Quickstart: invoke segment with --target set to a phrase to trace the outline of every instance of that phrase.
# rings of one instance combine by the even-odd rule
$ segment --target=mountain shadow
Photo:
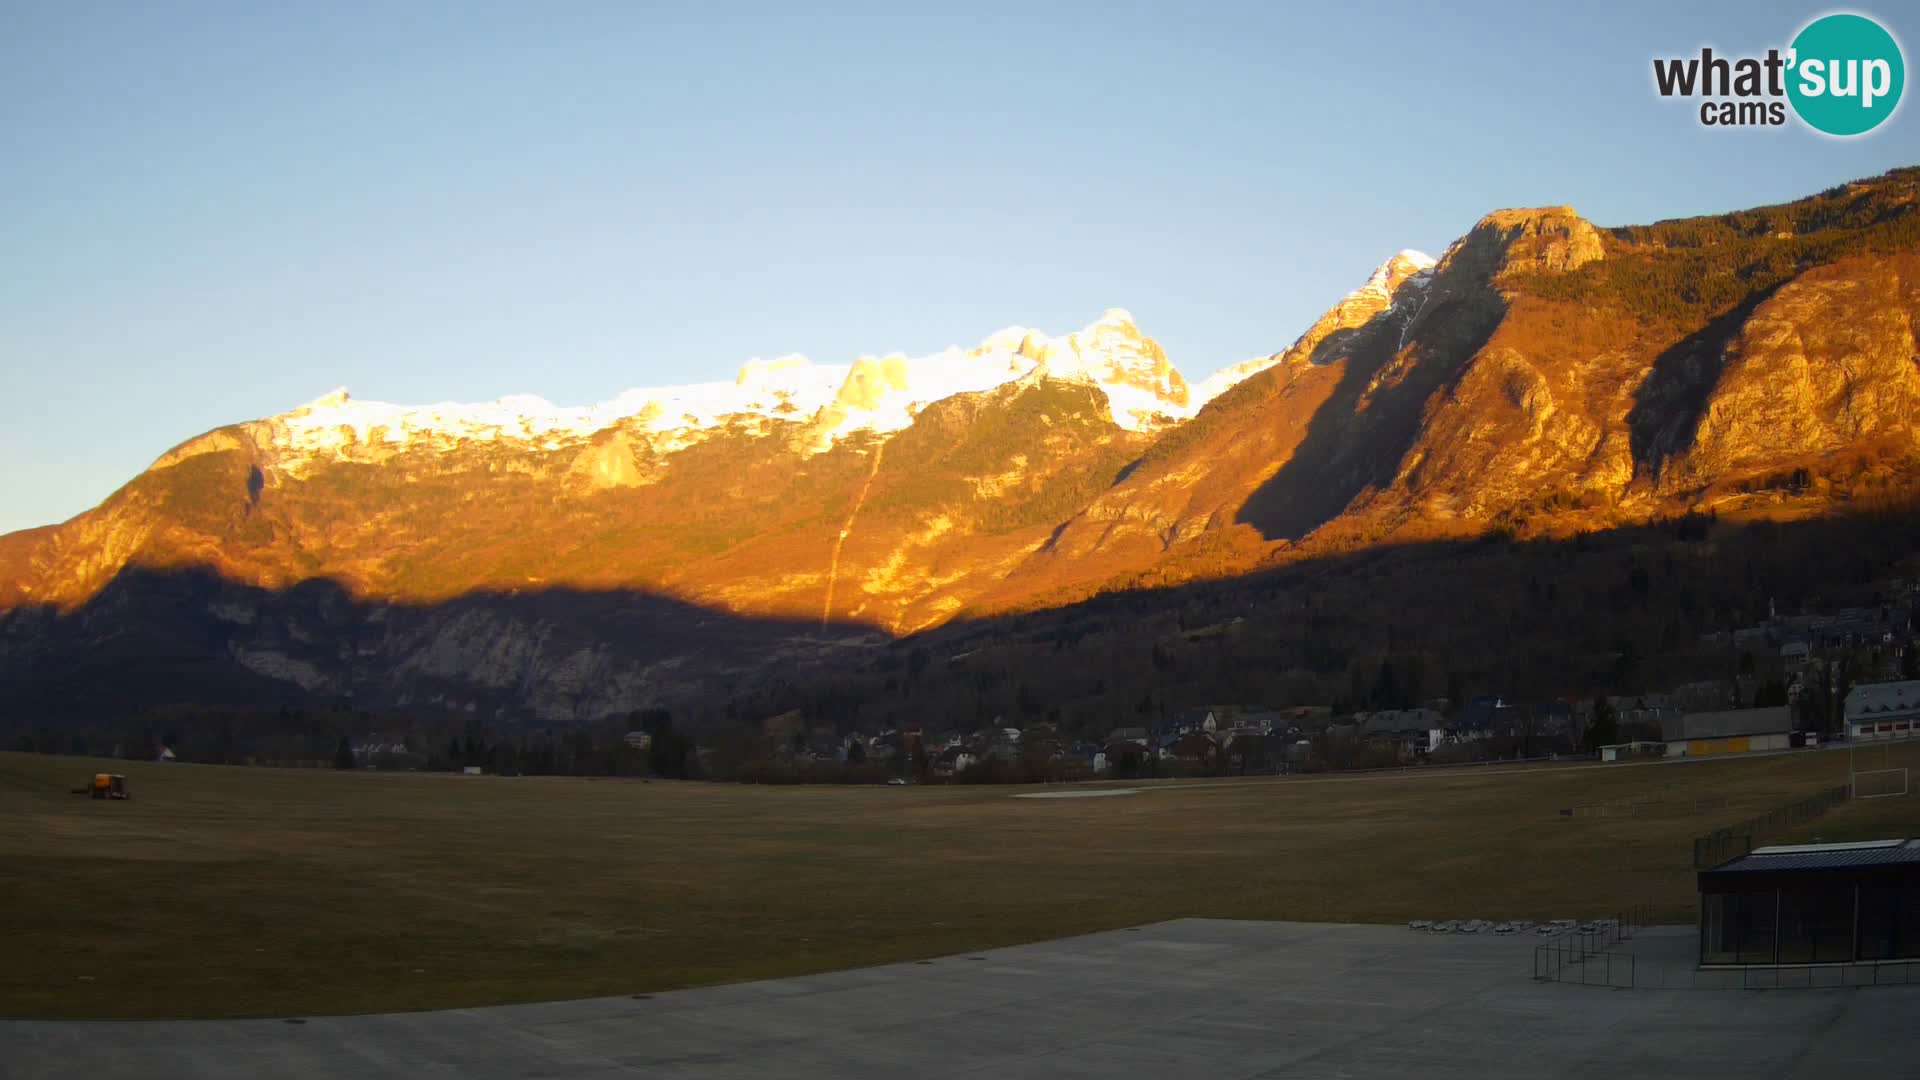
[[[885,638],[866,625],[822,629],[816,620],[743,617],[647,592],[557,589],[472,593],[441,603],[403,603],[357,598],[335,581],[317,578],[277,590],[233,582],[206,568],[163,570],[128,568],[79,608],[21,607],[0,615],[0,715],[35,725],[43,719],[107,719],[130,708],[188,704],[233,706],[353,704],[357,708],[463,713],[494,723],[575,723],[707,693],[712,686],[774,670],[797,671],[869,649]]]
[[[1630,450],[1635,469],[1657,482],[1667,462],[1689,445],[1725,366],[1725,348],[1756,309],[1775,293],[1784,282],[1779,282],[1754,292],[1698,330],[1659,353],[1645,378],[1635,392],[1634,403],[1627,416]]]
[[[1331,336],[1315,350],[1314,363],[1325,363],[1324,354],[1346,348],[1345,367],[1334,391],[1309,422],[1306,433],[1288,460],[1248,498],[1236,514],[1236,522],[1252,525],[1265,539],[1297,541],[1343,512],[1361,492],[1391,483],[1403,458],[1414,444],[1427,401],[1435,392],[1456,382],[1470,359],[1483,346],[1503,318],[1507,305],[1492,289],[1481,289],[1441,300],[1424,317],[1420,335],[1411,348],[1402,348],[1393,321],[1380,316],[1348,337]]]

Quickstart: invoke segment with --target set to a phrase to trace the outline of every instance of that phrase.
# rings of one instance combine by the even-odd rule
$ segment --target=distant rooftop
[[[1857,685],[1850,690],[1844,702],[1844,713],[1848,720],[1877,715],[1920,711],[1920,681],[1907,680]]]

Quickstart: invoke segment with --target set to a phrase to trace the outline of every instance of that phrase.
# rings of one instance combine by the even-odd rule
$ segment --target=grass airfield
[[[1810,751],[1672,765],[1523,767],[1327,777],[1127,783],[1139,793],[1106,798],[1015,799],[1038,789],[1001,787],[770,787],[634,781],[251,769],[0,754],[0,916],[9,928],[0,977],[0,1016],[46,1018],[242,1017],[402,1011],[648,992],[918,959],[1186,917],[1389,923],[1411,918],[1588,917],[1647,902],[1664,921],[1693,920],[1692,837],[1847,779],[1846,752]],[[1910,796],[1847,803],[1794,836],[1832,840],[1920,833],[1920,801]],[[133,800],[107,803],[67,794],[98,768],[126,773]],[[1565,818],[1563,806],[1638,801],[1655,804],[1634,816]],[[1920,766],[1920,747],[1897,747],[1890,764]]]

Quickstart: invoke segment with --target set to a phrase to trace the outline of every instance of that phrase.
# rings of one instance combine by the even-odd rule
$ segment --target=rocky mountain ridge
[[[284,415],[224,427],[181,444],[97,508],[63,525],[0,539],[0,670],[36,687],[77,642],[131,623],[175,626],[255,696],[276,692],[578,720],[812,658],[820,662],[960,618],[1069,603],[1110,589],[1223,577],[1356,548],[1486,534],[1561,535],[1707,510],[1732,515],[1832,515],[1908,492],[1920,474],[1920,170],[1904,170],[1777,207],[1605,230],[1563,206],[1489,213],[1436,260],[1403,251],[1283,349],[1192,385],[1121,310],[1058,339],[1016,327],[929,358],[869,357],[835,368],[788,358],[745,366],[733,383],[631,393],[605,405],[569,411],[530,399],[410,410],[333,395]],[[722,664],[715,637],[682,641],[649,620],[695,617],[773,621],[782,645]],[[381,610],[410,611],[408,635],[369,639],[357,627]],[[590,633],[566,625],[568,606],[506,601],[552,594],[593,613]],[[279,598],[245,619],[225,588]],[[178,574],[212,576],[181,598],[153,581]],[[339,597],[308,609],[293,600],[319,581]],[[590,597],[629,597],[637,623]]]

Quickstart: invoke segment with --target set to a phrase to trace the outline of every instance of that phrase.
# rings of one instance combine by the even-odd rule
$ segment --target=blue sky
[[[930,352],[1016,322],[1062,333],[1124,305],[1190,377],[1279,348],[1393,250],[1413,246],[1436,254],[1490,208],[1568,202],[1603,226],[1778,202],[1920,159],[1920,128],[1910,105],[1873,136],[1838,142],[1803,130],[1704,131],[1689,106],[1653,95],[1651,57],[1783,45],[1821,6],[1760,4],[1518,5],[1045,4],[854,5],[354,3],[0,3],[0,530],[57,521],[91,506],[177,441],[219,424],[280,412],[342,384],[363,398],[420,403],[534,393],[565,404],[602,400],[632,386],[730,377],[744,359],[796,351],[833,363],[867,352]],[[1920,40],[1920,23],[1891,4],[1875,12],[1905,41]]]

